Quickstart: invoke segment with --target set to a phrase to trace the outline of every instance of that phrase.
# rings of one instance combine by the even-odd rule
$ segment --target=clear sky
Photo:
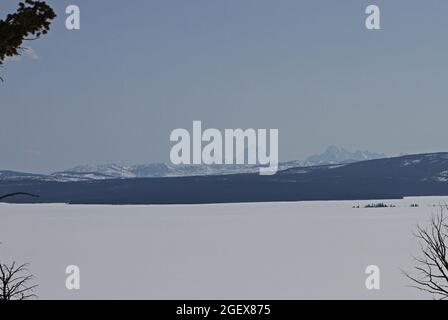
[[[0,71],[6,82],[0,85],[0,168],[36,172],[51,172],[82,164],[115,163],[134,164],[169,160],[169,135],[174,128],[191,128],[192,120],[201,120],[206,128],[279,128],[280,160],[301,159],[330,145],[394,154],[447,151],[448,44],[447,31],[448,0],[363,1],[359,0],[322,1],[276,0],[94,0],[48,0],[58,15],[48,36],[41,40],[26,43],[33,49],[18,60],[8,61]],[[365,9],[368,4],[377,4],[381,10],[381,30],[371,32],[365,28]],[[70,31],[65,28],[65,6],[76,3],[81,8],[81,30]],[[0,17],[14,10],[18,0],[1,0]]]

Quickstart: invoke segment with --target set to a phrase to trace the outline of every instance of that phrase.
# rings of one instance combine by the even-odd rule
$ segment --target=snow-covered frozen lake
[[[39,286],[37,293],[40,299],[302,299],[353,298],[357,299],[432,298],[408,286],[409,282],[401,273],[401,269],[408,270],[412,268],[412,255],[418,254],[418,247],[412,233],[418,223],[426,223],[432,214],[437,213],[439,204],[448,203],[448,197],[427,197],[383,201],[398,207],[367,209],[364,205],[381,201],[340,201],[199,205],[149,206],[93,206],[56,204],[50,205],[22,205],[0,204],[0,258],[4,261],[28,262]],[[381,290],[370,291],[365,288],[365,268],[369,265],[378,265],[381,271]],[[81,272],[81,289],[69,291],[65,287],[65,268],[69,265],[79,265]],[[411,203],[419,203],[419,208],[410,208]]]

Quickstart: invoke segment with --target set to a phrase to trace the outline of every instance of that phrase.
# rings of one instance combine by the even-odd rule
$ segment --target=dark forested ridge
[[[6,180],[0,181],[0,195],[15,192],[24,192],[39,195],[39,198],[20,196],[7,199],[8,202],[25,203],[61,203],[84,204],[179,204],[276,201],[376,199],[400,198],[406,196],[448,195],[448,153],[432,153],[358,162],[349,164],[294,168],[279,172],[272,176],[261,176],[257,174],[244,174],[186,177],[113,179],[105,180],[68,182],[47,181],[25,176],[21,179]]]

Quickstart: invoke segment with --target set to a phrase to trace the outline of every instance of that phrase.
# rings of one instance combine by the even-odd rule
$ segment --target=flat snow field
[[[433,298],[408,286],[410,282],[401,274],[401,270],[412,270],[412,256],[419,253],[417,243],[412,234],[418,223],[426,223],[432,214],[437,213],[439,204],[448,203],[448,197],[422,197],[399,200],[383,200],[387,204],[395,204],[394,208],[362,208],[367,204],[382,201],[333,201],[237,204],[144,206],[96,206],[55,204],[47,205],[22,205],[0,204],[0,258],[4,261],[28,262],[39,286],[37,293],[40,299],[330,299],[400,299]],[[81,272],[81,290],[67,290],[65,286],[65,270],[68,265],[78,265]],[[368,265],[380,266],[380,290],[367,290],[365,286],[365,270]],[[410,208],[411,203],[417,203],[419,208]]]

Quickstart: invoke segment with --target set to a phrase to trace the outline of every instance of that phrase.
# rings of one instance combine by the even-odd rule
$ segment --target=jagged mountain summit
[[[333,146],[329,146],[323,153],[315,155],[310,156],[306,158],[305,163],[310,163],[314,165],[321,165],[334,164],[347,163],[385,158],[388,157],[383,153],[374,153],[367,151],[362,151],[358,150],[353,152],[347,150],[341,147]]]

